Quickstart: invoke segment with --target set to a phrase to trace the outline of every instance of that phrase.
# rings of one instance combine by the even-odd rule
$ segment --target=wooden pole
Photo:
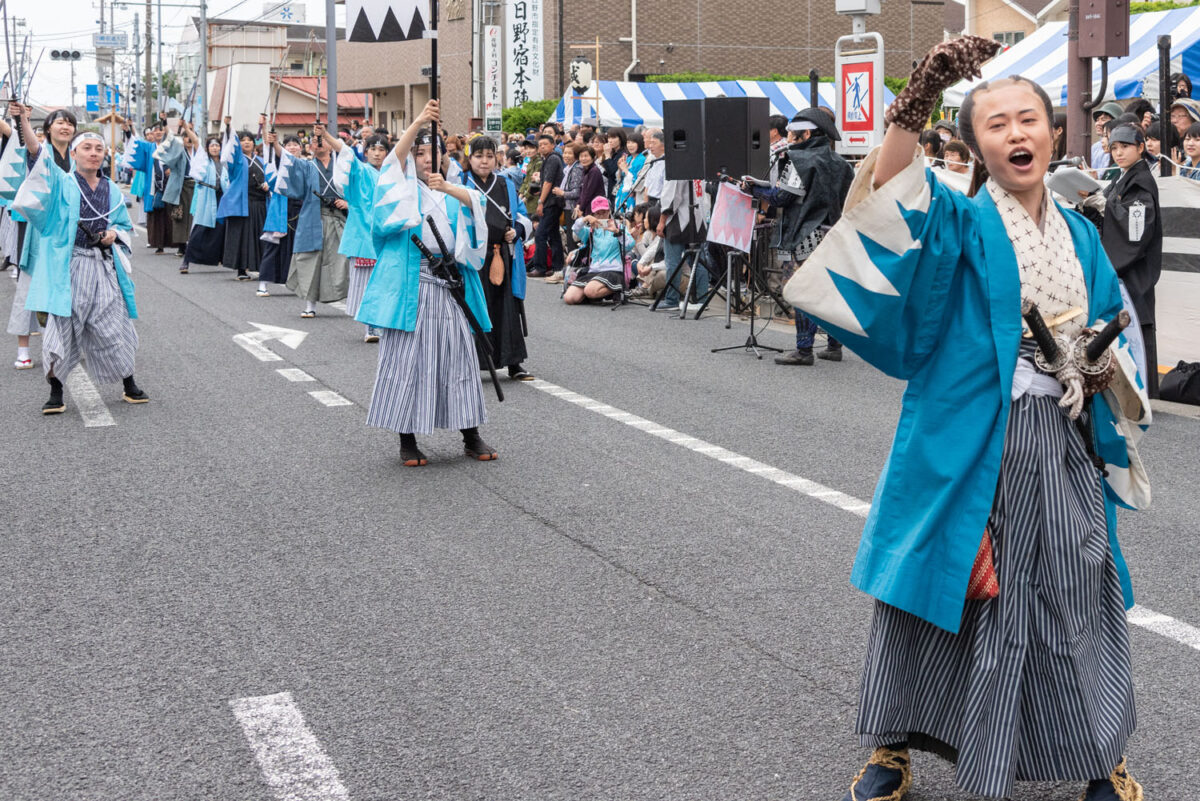
[[[438,29],[439,7],[438,0],[431,0],[430,30],[428,34],[431,39],[431,70],[429,95],[431,100],[439,100],[438,39]],[[439,107],[439,119],[432,129],[432,148],[433,162],[432,171],[441,172],[441,158],[439,145],[440,111]]]

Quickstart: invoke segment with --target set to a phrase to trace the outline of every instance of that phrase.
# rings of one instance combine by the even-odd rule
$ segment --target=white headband
[[[100,142],[103,146],[105,140],[97,133],[90,131],[85,131],[76,135],[72,141],[70,146],[70,150],[74,150],[80,143],[89,139],[93,139]]]
[[[817,126],[813,123],[805,120],[797,120],[789,123],[786,130],[794,132],[801,132],[807,130],[816,130]]]

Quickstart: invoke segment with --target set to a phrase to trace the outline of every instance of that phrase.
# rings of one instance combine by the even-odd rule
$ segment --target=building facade
[[[804,75],[814,68],[823,76],[833,75],[833,46],[838,37],[851,33],[852,19],[834,13],[832,0],[805,0],[784,4],[771,0],[697,0],[648,3],[635,0],[562,0],[561,38],[557,3],[541,1],[537,19],[541,32],[540,57],[544,66],[541,93],[544,98],[562,97],[571,60],[581,55],[592,62],[593,77],[602,80],[638,80],[653,75],[695,72],[735,76]],[[481,77],[474,65],[482,63],[482,33],[486,24],[499,24],[506,32],[513,25],[514,6],[527,5],[526,0],[465,1],[441,4],[439,24],[439,82],[444,121],[448,130],[461,131],[478,126],[483,113]],[[404,126],[428,99],[429,40],[392,43],[342,43],[338,48],[339,90],[375,94],[375,122],[395,131]],[[944,3],[940,0],[887,0],[880,16],[868,18],[868,29],[881,33],[885,46],[885,71],[888,76],[907,77],[913,63],[944,37]],[[506,38],[502,50],[510,49]]]

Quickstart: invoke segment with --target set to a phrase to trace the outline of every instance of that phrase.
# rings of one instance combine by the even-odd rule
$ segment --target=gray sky
[[[27,22],[33,61],[43,47],[46,51],[37,70],[29,96],[32,101],[49,105],[66,105],[69,100],[71,81],[70,63],[50,62],[49,50],[69,48],[85,51],[83,59],[75,64],[76,103],[83,104],[85,85],[97,83],[95,60],[88,52],[92,47],[92,35],[99,30],[100,4],[97,0],[8,0],[11,36],[13,18],[24,18]],[[164,0],[163,15],[163,68],[170,69],[174,44],[178,40],[189,17],[198,13],[199,0]],[[208,16],[229,16],[240,19],[253,19],[262,12],[266,0],[209,0]],[[117,6],[115,13],[116,30],[128,32],[132,49],[134,13],[138,13],[143,34],[145,3],[136,1]],[[324,0],[295,0],[307,7],[307,23],[321,22],[325,19]],[[110,19],[111,5],[105,0],[105,19]],[[175,7],[186,2],[191,4],[188,8]],[[0,70],[0,75],[9,68],[6,63]],[[345,12],[339,7],[339,20]],[[118,54],[118,66],[123,61]],[[14,50],[19,44],[14,40]]]

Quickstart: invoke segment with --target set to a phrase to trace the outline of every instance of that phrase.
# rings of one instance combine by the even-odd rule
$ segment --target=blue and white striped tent
[[[1172,72],[1182,71],[1190,76],[1200,75],[1200,6],[1131,15],[1129,57],[1108,60],[1108,83],[1103,100],[1122,100],[1141,96],[1156,101],[1158,94],[1158,62],[1157,37],[1169,33],[1172,37]],[[1040,84],[1059,107],[1067,103],[1067,22],[1048,23],[985,65],[980,80],[960,82],[946,90],[944,104],[950,107],[960,107],[965,96],[979,82],[1019,74]],[[1101,62],[1093,58],[1093,94],[1099,91]]]
[[[790,119],[799,109],[810,107],[809,82],[779,82],[742,80],[692,83],[651,83],[599,81],[599,121],[603,127],[644,125],[654,127],[662,126],[662,104],[664,100],[700,99],[707,97],[767,97],[770,101],[772,114],[782,114]],[[568,88],[550,120],[570,126],[586,118],[595,118],[596,84],[593,80],[591,87],[579,96]],[[836,110],[836,90],[833,83],[818,83],[818,104]],[[888,104],[895,98],[885,87],[883,103]]]

